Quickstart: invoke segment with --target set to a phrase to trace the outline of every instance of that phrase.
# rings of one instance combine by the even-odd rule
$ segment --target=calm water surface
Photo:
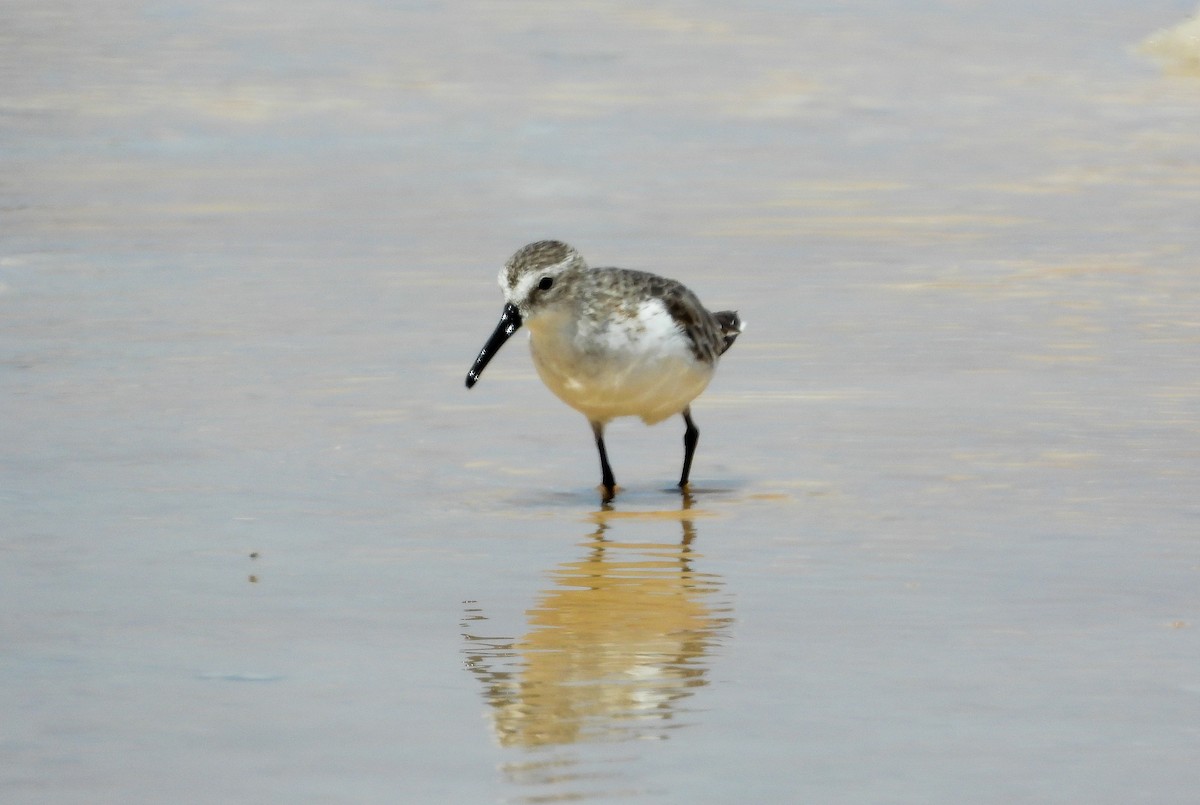
[[[1200,236],[1200,78],[1136,51],[1139,42],[1195,12],[1192,0],[1003,2],[667,4],[108,3],[102,8],[19,0],[0,7],[0,801],[17,803],[170,802],[1193,802],[1200,784]],[[540,386],[521,338],[508,345],[469,394],[462,377],[501,309],[494,273],[517,246],[543,236],[571,240],[592,262],[652,270],[687,281],[712,308],[737,308],[750,325],[693,411],[702,433],[689,497],[669,489],[682,457],[682,423],[615,422],[607,444],[624,491],[605,509],[588,425]]]

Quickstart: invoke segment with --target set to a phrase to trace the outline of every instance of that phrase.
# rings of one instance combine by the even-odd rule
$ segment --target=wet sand
[[[1064,2],[663,5],[109,4],[88,12],[61,2],[9,2],[0,14],[0,613],[0,799],[6,802],[962,802],[1192,802],[1200,785],[1200,565],[1195,538],[1200,524],[1200,79],[1139,53],[1137,44],[1195,13],[1194,2]],[[589,427],[538,383],[522,338],[513,338],[469,393],[462,378],[501,310],[494,272],[519,245],[546,236],[572,241],[590,261],[656,271],[685,281],[713,308],[737,308],[749,325],[693,409],[701,434],[690,497],[671,489],[682,455],[682,423],[614,422],[607,445],[622,492],[605,511]]]

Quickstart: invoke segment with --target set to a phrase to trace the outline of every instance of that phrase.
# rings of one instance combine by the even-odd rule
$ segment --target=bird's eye
[[[549,290],[553,284],[553,278],[547,276],[547,277],[542,277],[538,285],[538,288],[543,291]]]

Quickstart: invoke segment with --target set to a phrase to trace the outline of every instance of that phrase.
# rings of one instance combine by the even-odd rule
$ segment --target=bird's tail
[[[744,325],[736,311],[720,311],[713,314],[719,323],[724,341],[724,345],[721,351],[722,354],[732,346],[737,337],[744,330]]]

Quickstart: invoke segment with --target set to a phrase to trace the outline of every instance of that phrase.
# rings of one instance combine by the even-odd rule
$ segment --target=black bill
[[[520,313],[514,305],[510,303],[505,305],[496,328],[483,347],[466,377],[466,387],[471,388],[477,382],[485,367],[508,339],[522,324],[522,319]]]

